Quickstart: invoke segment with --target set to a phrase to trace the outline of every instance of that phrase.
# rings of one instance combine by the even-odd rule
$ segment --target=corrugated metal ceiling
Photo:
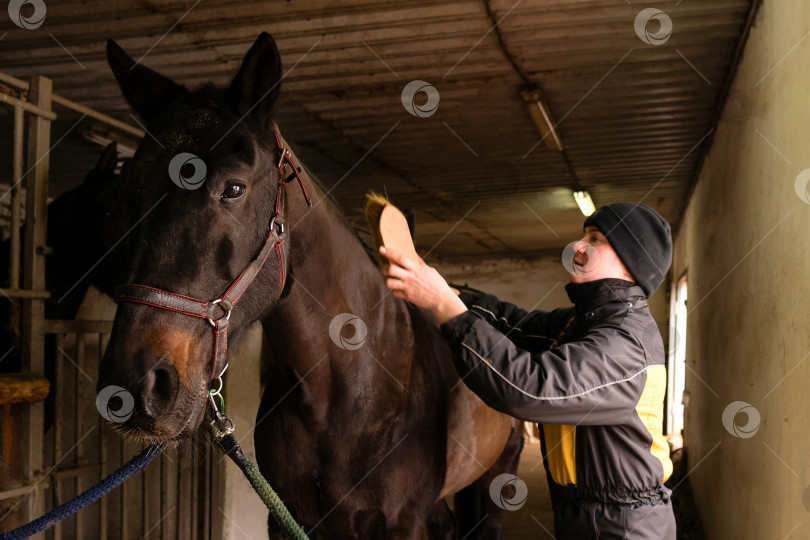
[[[576,185],[589,190],[597,206],[618,201],[642,201],[653,206],[676,226],[724,90],[751,6],[750,0],[681,1],[664,5],[616,0],[476,0],[441,2],[418,0],[391,2],[356,0],[325,2],[312,0],[219,2],[47,0],[47,19],[37,30],[22,30],[5,18],[0,29],[0,69],[21,79],[37,73],[53,79],[56,93],[134,124],[105,61],[105,39],[114,38],[135,58],[191,87],[210,80],[225,85],[259,32],[268,31],[277,40],[287,72],[277,110],[279,123],[306,163],[332,191],[355,223],[365,226],[360,211],[366,189],[386,190],[397,205],[415,212],[417,246],[439,257],[498,255],[524,256],[561,248],[578,236],[583,218],[570,195]],[[76,134],[93,123],[85,120],[53,150],[52,171],[55,193],[76,182],[93,164],[96,151]],[[558,126],[566,155],[545,148],[519,94],[528,81],[541,89]],[[425,80],[437,89],[441,101],[434,115],[423,118],[408,114],[401,101],[402,88],[412,80]],[[644,43],[633,27],[639,11],[651,7],[662,8],[674,26],[670,38],[661,46]],[[9,175],[10,116],[0,111],[2,175]],[[71,127],[79,116],[63,111],[54,128],[54,142]],[[646,30],[657,33],[659,24],[651,20]]]

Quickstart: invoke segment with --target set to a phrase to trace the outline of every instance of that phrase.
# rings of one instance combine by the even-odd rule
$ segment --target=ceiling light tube
[[[558,151],[563,151],[563,145],[560,137],[557,131],[548,105],[543,101],[541,92],[538,89],[521,91],[521,96],[527,106],[530,116],[537,127],[547,148]]]
[[[572,194],[576,203],[579,207],[581,211],[585,216],[589,216],[594,213],[596,209],[590,195],[587,191],[576,191]]]

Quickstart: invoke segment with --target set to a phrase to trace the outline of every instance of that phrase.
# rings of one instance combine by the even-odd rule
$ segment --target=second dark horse
[[[258,413],[255,435],[258,465],[312,539],[397,539],[454,538],[443,497],[463,490],[456,504],[467,538],[500,538],[500,510],[489,498],[488,488],[495,475],[514,471],[522,442],[513,420],[487,407],[462,384],[451,363],[449,350],[434,322],[388,293],[378,269],[340,213],[316,184],[280,186],[279,156],[271,113],[282,78],[280,56],[272,37],[263,33],[245,56],[241,68],[223,95],[208,87],[192,92],[134,61],[112,41],[108,46],[109,62],[129,103],[144,119],[153,138],[147,136],[121,173],[133,216],[143,217],[132,265],[132,282],[208,301],[220,297],[260,249],[277,214],[285,216],[284,249],[274,252],[232,311],[228,329],[231,344],[256,320],[264,325],[275,360]],[[112,384],[127,388],[135,396],[136,410],[128,422],[117,425],[121,432],[144,441],[174,442],[193,434],[205,416],[208,381],[223,366],[211,364],[214,337],[208,322],[142,303],[119,303],[111,339],[101,366],[99,389]],[[197,189],[178,188],[169,176],[170,162],[183,152],[200,160],[181,176],[191,178],[204,163],[205,183]],[[361,320],[368,333],[342,338],[341,322]],[[270,523],[271,538],[281,537],[274,523]],[[476,518],[465,513],[471,506],[480,509]]]

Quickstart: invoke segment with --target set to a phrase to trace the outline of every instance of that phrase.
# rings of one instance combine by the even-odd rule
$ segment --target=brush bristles
[[[390,202],[386,197],[373,191],[369,191],[366,195],[365,213],[369,229],[374,239],[375,247],[378,248],[382,245],[382,239],[379,226],[380,218],[383,210]]]

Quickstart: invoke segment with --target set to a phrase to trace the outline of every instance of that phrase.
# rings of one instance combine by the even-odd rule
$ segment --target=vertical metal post
[[[161,538],[169,538],[169,527],[171,523],[171,520],[165,519],[169,510],[168,493],[169,485],[168,487],[169,466],[170,468],[166,454],[161,454],[160,459],[160,500]]]
[[[21,184],[23,172],[24,112],[22,108],[14,106],[13,146],[13,157],[10,225],[10,262],[9,275],[10,279],[9,288],[18,289],[20,285],[20,237],[19,232],[21,215],[21,196],[22,188]]]
[[[213,511],[212,504],[212,493],[214,481],[214,468],[216,459],[210,451],[210,444],[203,450],[205,453],[205,458],[203,464],[203,468],[205,472],[203,476],[203,485],[204,491],[203,512],[204,520],[203,537],[207,540],[212,540],[217,537],[212,532]]]
[[[64,350],[65,342],[65,335],[61,333],[55,335],[54,368],[54,379],[51,391],[54,397],[53,401],[55,405],[54,412],[53,441],[53,449],[54,463],[56,463],[62,454],[62,449],[61,438],[63,418],[63,394],[61,385],[64,375],[62,354],[60,351]],[[61,496],[61,483],[58,476],[54,476],[52,488],[54,495],[54,508],[62,503]],[[62,540],[62,526],[61,522],[57,522],[54,526],[53,531],[53,540]]]
[[[45,257],[41,247],[46,245],[47,197],[49,167],[50,121],[37,115],[28,115],[28,171],[25,179],[26,197],[26,223],[23,274],[23,285],[25,289],[43,290],[45,286]],[[23,371],[35,376],[44,377],[44,300],[38,298],[22,299],[22,363]],[[44,402],[30,403],[26,412],[25,424],[27,428],[28,444],[22,463],[28,482],[34,482],[43,469],[43,424]],[[33,76],[29,83],[29,102],[43,109],[51,111],[52,81],[40,76]],[[34,491],[28,498],[26,506],[29,521],[43,514],[44,507],[42,495]],[[44,538],[41,533],[34,538]],[[55,456],[55,461],[59,460],[62,456]]]
[[[196,504],[197,496],[193,463],[196,458],[195,445],[186,441],[183,447],[181,466],[178,473],[178,483],[182,482],[179,492],[180,500],[184,502],[182,514],[177,514],[181,521],[178,530],[178,537],[182,538],[187,537],[192,537],[196,528]]]
[[[191,487],[191,518],[190,529],[196,538],[203,538],[199,534],[201,527],[201,518],[199,515],[199,511],[201,499],[200,494],[200,486],[199,484],[202,459],[198,445],[194,444],[190,446],[191,457],[189,471]]]
[[[107,438],[102,430],[103,425],[102,417],[98,414],[99,450],[98,458],[99,456],[100,468],[99,479],[106,478],[107,447]],[[100,503],[99,520],[100,518],[99,529],[99,538],[108,538],[108,519],[107,515],[108,509],[108,498],[102,497]],[[96,373],[97,373],[105,351],[104,334],[98,333],[98,355],[96,363]]]
[[[85,464],[83,442],[78,442],[84,439],[83,405],[85,404],[82,399],[85,394],[84,390],[88,384],[84,381],[85,369],[84,333],[76,332],[75,336],[76,342],[76,364],[74,394],[74,435],[77,443],[74,452],[75,466],[80,467]],[[74,516],[74,538],[84,538],[84,511],[79,511]],[[79,495],[83,490],[82,473],[75,475],[75,493]]]
[[[129,537],[129,517],[127,499],[128,501],[129,484],[126,482],[120,486],[121,493],[120,506],[120,514],[121,518],[120,525],[120,538],[123,540],[127,540]],[[120,441],[120,462],[122,463],[126,461],[127,457],[127,448],[126,441],[122,438]]]
[[[150,485],[147,481],[148,474],[145,469],[140,475],[141,491],[141,523],[142,525],[140,531],[142,538],[146,537],[150,527],[149,496],[149,491]]]

